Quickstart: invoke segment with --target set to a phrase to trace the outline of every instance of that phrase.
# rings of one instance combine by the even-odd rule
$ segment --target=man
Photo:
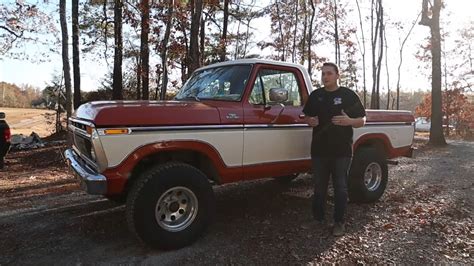
[[[324,86],[312,92],[303,109],[306,121],[313,129],[311,149],[313,176],[315,182],[312,209],[314,219],[320,223],[324,223],[326,201],[329,178],[332,177],[335,203],[333,236],[341,236],[345,233],[344,218],[348,195],[347,182],[349,170],[352,158],[353,128],[362,127],[365,123],[365,110],[357,94],[347,88],[338,86],[339,72],[338,66],[332,63],[324,63],[322,69],[322,82]]]

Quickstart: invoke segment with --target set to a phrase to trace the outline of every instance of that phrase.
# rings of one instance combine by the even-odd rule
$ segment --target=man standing
[[[333,235],[340,236],[345,233],[344,218],[348,196],[347,182],[348,174],[352,158],[353,128],[362,127],[365,123],[365,110],[357,94],[345,87],[338,87],[339,73],[338,66],[332,63],[324,63],[322,69],[322,82],[325,87],[317,89],[311,93],[303,109],[306,121],[313,129],[311,149],[313,176],[315,182],[312,209],[314,219],[322,224],[324,222],[328,183],[331,175],[333,184],[335,202]]]

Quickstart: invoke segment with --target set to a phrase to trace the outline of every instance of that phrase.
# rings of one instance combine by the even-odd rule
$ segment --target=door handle
[[[304,119],[305,118],[305,114],[300,114],[299,117],[300,119]]]

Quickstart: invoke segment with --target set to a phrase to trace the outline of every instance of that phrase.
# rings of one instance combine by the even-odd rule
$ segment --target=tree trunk
[[[312,12],[311,17],[309,28],[308,37],[308,56],[307,54],[308,60],[308,72],[310,79],[312,76],[312,49],[313,29],[314,20],[316,11],[314,1],[311,0],[310,2],[311,4],[311,8]]]
[[[205,21],[202,17],[201,19],[200,31],[200,35],[199,39],[200,41],[199,48],[199,66],[203,66],[204,65],[205,55]]]
[[[387,80],[387,98],[386,109],[389,110],[390,108],[390,98],[391,94],[390,85],[390,74],[388,60],[388,44],[386,36],[386,30],[384,30],[384,34],[385,52],[386,56],[385,57],[385,61]]]
[[[336,63],[339,67],[340,65],[340,52],[339,35],[338,24],[337,5],[337,0],[334,0],[334,15],[335,39],[334,37],[335,45],[335,65]]]
[[[203,4],[202,0],[191,0],[192,11],[190,40],[189,57],[188,55],[189,62],[188,73],[192,73],[198,68],[200,67],[199,56],[199,30],[201,22],[202,10]]]
[[[358,10],[360,27],[361,27],[362,43],[362,50],[361,52],[363,64],[363,99],[364,107],[368,106],[367,105],[367,96],[366,77],[366,47],[365,42],[364,31],[362,21],[362,17],[358,0],[356,0],[356,2]]]
[[[160,54],[163,68],[162,75],[163,76],[162,81],[160,95],[160,100],[164,100],[166,96],[167,85],[168,81],[167,58],[167,54],[168,48],[167,46],[169,41],[171,30],[173,19],[173,11],[174,9],[173,0],[169,0],[168,3],[168,10],[167,15],[166,28],[164,37],[162,41],[161,49],[161,53]]]
[[[380,78],[382,67],[383,52],[384,46],[384,41],[383,36],[385,28],[385,26],[383,20],[383,11],[382,0],[378,0],[379,4],[379,6],[377,14],[379,26],[379,56],[377,64],[377,78],[376,85],[377,83],[376,90],[376,109],[380,109]]]
[[[226,60],[226,55],[227,35],[228,27],[229,7],[229,1],[231,0],[224,0],[224,8],[223,13],[224,11],[223,29],[221,37],[220,46],[220,61],[222,62]]]
[[[123,100],[123,92],[122,69],[123,48],[122,33],[122,9],[123,5],[122,0],[114,0],[114,57],[113,80],[113,85],[112,100]]]
[[[78,13],[79,7],[78,0],[72,0],[72,29],[73,51],[73,66],[74,88],[74,109],[76,109],[80,106],[81,102],[80,74],[80,68],[79,45],[79,32]]]
[[[136,66],[136,70],[137,88],[137,93],[136,98],[137,100],[141,100],[142,99],[141,92],[141,75],[142,77],[141,70],[141,64],[140,55],[136,54],[135,53]]]
[[[432,9],[432,17],[429,21],[429,25],[431,32],[431,36],[432,70],[432,111],[429,143],[433,145],[445,145],[446,143],[443,133],[442,122],[442,101],[441,84],[442,86],[441,77],[441,41],[439,20],[442,1],[440,0],[435,0]],[[428,17],[427,13],[422,19]],[[428,10],[428,8],[423,8],[423,10]],[[428,2],[427,1],[423,1],[424,4]]]
[[[413,23],[410,29],[404,39],[401,45],[399,52],[399,56],[400,60],[399,62],[397,75],[396,100],[396,109],[399,110],[399,102],[400,86],[401,72],[401,68],[403,60],[403,49],[406,42],[418,20],[419,16],[420,18],[421,13],[419,13],[417,17]]]
[[[301,55],[299,64],[304,65],[305,58],[306,44],[308,21],[308,9],[306,1],[303,1],[303,7],[302,5],[304,16],[303,31],[301,43],[301,47],[299,51],[300,55]]]
[[[296,39],[297,35],[298,17],[299,17],[298,14],[299,5],[298,1],[295,1],[295,12],[294,10],[295,18],[295,23],[293,37],[292,57],[292,63],[295,63],[296,61]]]
[[[280,59],[281,61],[285,61],[286,55],[285,43],[284,38],[282,23],[280,15],[280,10],[279,1],[277,0],[275,4],[276,4],[277,11],[278,17],[279,28],[280,40],[280,44],[282,51],[282,53]]]
[[[68,33],[66,19],[66,0],[60,0],[59,6],[61,31],[62,35],[62,55],[63,71],[65,83],[65,87],[66,91],[65,93],[66,98],[65,107],[67,115],[67,118],[71,117],[72,113],[72,97],[71,82],[70,69],[68,51]]]
[[[150,11],[149,0],[142,0],[140,5],[141,9],[141,45],[140,50],[141,62],[142,84],[142,100],[149,100],[149,48],[148,44],[149,34],[150,24],[149,26],[150,15]]]

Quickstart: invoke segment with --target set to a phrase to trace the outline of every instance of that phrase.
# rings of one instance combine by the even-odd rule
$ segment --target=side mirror
[[[287,90],[283,88],[271,88],[269,92],[269,97],[270,101],[280,103],[286,102],[288,99],[288,90]]]
[[[5,119],[5,113],[4,112],[0,112],[0,119]]]

